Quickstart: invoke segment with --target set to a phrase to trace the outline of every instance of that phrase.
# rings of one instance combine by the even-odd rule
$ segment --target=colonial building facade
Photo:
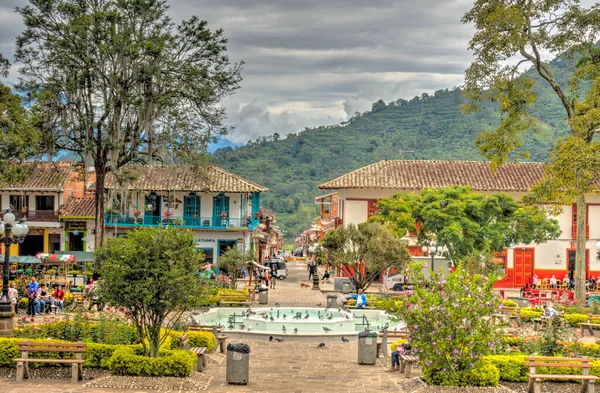
[[[337,190],[337,206],[338,214],[336,226],[365,222],[371,216],[377,213],[377,201],[397,193],[418,193],[427,189],[436,189],[456,185],[470,186],[473,191],[484,193],[507,193],[519,201],[544,175],[544,163],[532,163],[504,164],[493,174],[487,162],[457,161],[431,161],[385,160],[356,170],[320,185],[319,188],[327,191]],[[497,262],[503,265],[505,273],[504,278],[498,282],[496,286],[505,288],[520,287],[531,282],[534,273],[541,278],[549,278],[553,275],[561,280],[565,275],[573,275],[575,265],[576,206],[564,206],[563,212],[555,218],[559,221],[562,234],[558,239],[540,245],[530,244],[518,244],[497,254]],[[596,256],[595,244],[600,240],[600,195],[590,193],[587,197],[586,259],[587,263],[586,271],[587,277],[600,276],[600,260]],[[424,256],[421,248],[416,242],[416,237],[406,234],[411,254],[415,256]]]

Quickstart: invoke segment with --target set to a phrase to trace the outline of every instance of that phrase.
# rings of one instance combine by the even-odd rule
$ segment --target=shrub
[[[506,307],[518,307],[518,304],[515,302],[511,300],[503,300],[502,303],[503,306]]]
[[[497,292],[493,288],[494,280],[478,274],[470,274],[460,264],[456,271],[446,276],[440,271],[432,271],[426,287],[422,285],[416,285],[412,296],[408,296],[404,301],[404,306],[399,309],[398,315],[406,324],[409,330],[409,339],[415,353],[419,356],[424,375],[430,377],[428,383],[456,386],[471,381],[479,386],[483,384],[494,384],[494,372],[488,380],[472,369],[476,365],[487,371],[493,370],[493,366],[481,361],[482,356],[487,355],[497,344],[495,337],[495,327],[491,325],[486,317],[497,311],[500,303]],[[423,266],[417,263],[411,267],[411,275],[416,283],[424,283]]]
[[[579,327],[579,324],[587,322],[588,318],[587,314],[565,314],[565,319],[568,324],[572,327]]]
[[[102,344],[92,343],[87,345],[87,351],[82,355],[85,361],[83,365],[85,367],[91,367],[102,368],[107,369],[109,360],[117,348],[121,347],[117,345]]]
[[[527,308],[521,308],[520,311],[520,317],[523,322],[531,322],[535,319],[537,318],[541,318],[542,314],[542,311],[537,309]]]
[[[428,367],[423,370],[423,377],[428,384],[443,386],[478,386],[482,387],[489,386],[497,387],[500,378],[500,374],[497,368],[491,362],[484,360],[480,360],[471,367],[455,372],[450,372],[446,368]]]
[[[0,367],[9,367],[13,368],[16,367],[16,363],[13,360],[17,358],[20,358],[21,354],[18,350],[18,342],[23,340],[22,339],[10,338],[0,338]]]
[[[527,374],[529,371],[525,364],[527,355],[506,356],[500,355],[491,355],[484,358],[498,369],[500,380],[511,382],[524,382],[528,381]]]
[[[18,305],[19,303],[19,309],[22,310],[26,310],[28,306],[28,298],[25,297],[20,299]]]
[[[197,355],[189,351],[175,350],[161,350],[155,358],[140,355],[144,352],[141,347],[121,346],[115,350],[108,362],[109,370],[113,373],[119,375],[152,376],[169,376],[184,377],[190,375],[197,360]]]

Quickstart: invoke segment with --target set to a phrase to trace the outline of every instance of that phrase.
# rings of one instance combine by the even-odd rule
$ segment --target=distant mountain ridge
[[[309,129],[279,139],[278,135],[260,138],[241,147],[228,147],[216,150],[213,154],[213,160],[217,165],[269,188],[270,192],[264,193],[262,205],[276,212],[278,225],[283,229],[288,240],[296,236],[309,226],[318,216],[318,208],[314,203],[313,197],[322,193],[316,187],[321,183],[363,166],[385,159],[483,160],[473,143],[475,136],[481,131],[494,129],[499,121],[500,115],[493,104],[487,103],[480,112],[470,115],[462,115],[459,105],[465,101],[460,88],[437,90],[433,95],[424,94],[409,100],[400,99],[387,104],[381,100],[374,103],[371,110],[353,117],[343,124]],[[540,121],[545,135],[528,135],[525,139],[523,148],[531,154],[529,161],[546,161],[556,138],[567,133],[564,109],[547,84],[534,74],[529,75],[539,81],[534,87],[539,99],[534,106],[534,114]],[[567,62],[561,59],[554,59],[551,64],[562,85],[568,85],[569,70]]]

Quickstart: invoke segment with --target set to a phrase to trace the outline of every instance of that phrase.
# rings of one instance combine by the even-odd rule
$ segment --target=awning
[[[56,254],[62,255],[69,254],[73,255],[73,256],[77,262],[94,262],[95,260],[95,256],[93,252],[77,251],[56,251]]]
[[[38,264],[42,262],[36,257],[30,256],[29,256],[10,256],[10,262],[12,263],[27,264]],[[0,260],[3,261],[4,259],[4,255],[0,255]]]
[[[52,254],[40,253],[36,255],[36,259],[37,258],[44,261],[45,262],[56,262],[71,263],[75,262],[75,258],[73,254]]]

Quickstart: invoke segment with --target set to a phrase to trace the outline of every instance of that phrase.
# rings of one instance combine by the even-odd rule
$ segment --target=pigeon
[[[319,303],[315,306],[319,307],[322,306],[322,303]]]
[[[294,333],[298,333],[298,329],[296,328],[294,328]]]
[[[284,320],[288,317],[287,316],[286,314],[283,314],[283,318]]]
[[[274,320],[274,319],[271,315],[270,320],[272,323]]]
[[[282,326],[282,331],[285,333],[287,330],[285,326]]]
[[[235,328],[234,327],[233,325],[229,325],[228,328],[229,329],[231,330]]]
[[[308,319],[309,317],[309,316],[307,313],[306,316],[302,319]]]
[[[276,308],[280,306],[280,303],[275,303],[274,305]]]
[[[275,338],[275,341],[279,342],[283,342],[284,340],[281,338]]]
[[[269,336],[269,341],[273,341],[273,336]]]
[[[330,329],[326,327],[322,327],[323,331],[327,332],[331,332],[331,329]]]
[[[252,327],[248,327],[247,330],[249,333],[252,329]]]
[[[325,348],[325,343],[321,343],[315,348]]]
[[[245,326],[242,322],[239,327],[240,329],[244,329],[245,327]]]
[[[345,318],[348,320],[351,318],[347,315],[345,315]]]
[[[326,318],[329,320],[333,319],[333,315],[330,315]]]
[[[347,339],[346,339],[343,335],[341,338],[342,342],[346,343],[350,341]]]

